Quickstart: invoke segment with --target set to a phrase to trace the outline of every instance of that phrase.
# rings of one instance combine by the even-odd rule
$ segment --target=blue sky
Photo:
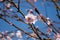
[[[46,17],[46,11],[47,11],[48,17],[53,21],[60,21],[57,17],[56,14],[56,9],[53,3],[51,2],[46,2],[45,1],[45,6],[43,6],[42,5],[42,0],[37,0],[39,1],[34,4],[45,17]],[[17,30],[17,29],[11,26],[3,20],[1,18],[0,20],[0,32],[5,32],[6,30],[11,31]],[[6,19],[11,21],[12,22],[17,26],[19,26],[19,27],[24,29],[25,31],[30,32],[32,31],[26,28],[28,28],[28,25],[23,23],[10,18],[6,17]],[[24,2],[20,4],[20,8],[26,16],[28,13],[27,11],[26,13],[26,9],[32,9],[32,7],[26,2],[24,1],[26,0],[21,0],[21,2]],[[45,26],[48,26],[44,24],[40,21],[37,21],[35,25],[35,26],[39,26],[37,27],[42,31],[46,33],[47,27]],[[2,4],[4,3],[0,3],[0,6],[2,6],[3,9],[4,5],[3,7]],[[16,14],[20,16],[18,17],[22,17],[21,14],[17,14],[19,13]],[[24,35],[23,40],[25,40],[25,36]],[[45,7],[46,6],[47,10],[45,11]],[[54,25],[59,26],[60,26],[60,25],[56,24]],[[13,7],[14,11],[16,11],[15,8],[14,9]],[[36,12],[34,12],[35,14],[36,16]],[[26,7],[21,7],[24,6]],[[16,40],[18,39],[13,39]],[[31,40],[33,39],[28,39]],[[17,0],[15,0],[15,1],[16,1]],[[22,18],[22,19],[23,19],[24,18]],[[52,34],[53,36],[53,33]],[[52,37],[52,36],[51,35],[51,37]]]

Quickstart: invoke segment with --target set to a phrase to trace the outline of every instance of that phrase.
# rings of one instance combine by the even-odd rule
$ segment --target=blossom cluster
[[[18,39],[22,39],[22,32],[18,30],[18,31],[15,32],[17,33],[13,32],[4,31],[6,32],[0,32],[0,39],[3,40],[13,40],[13,39],[15,36],[15,34]]]
[[[26,21],[26,23],[31,23],[35,24],[36,21],[39,20],[43,21],[45,24],[47,21],[48,26],[51,26],[52,24],[51,20],[49,20],[51,19],[47,17],[46,19],[43,15],[43,14],[38,15],[34,15],[33,10],[31,8],[29,11],[28,9],[28,13],[25,17]]]

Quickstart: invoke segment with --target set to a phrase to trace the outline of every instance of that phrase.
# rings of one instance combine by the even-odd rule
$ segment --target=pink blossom
[[[1,3],[3,0],[0,0]]]
[[[37,37],[37,36],[34,32],[30,34],[31,36],[36,37]]]
[[[33,15],[33,13],[31,9],[30,11],[27,12],[29,13],[25,16],[26,22],[27,23],[31,23],[32,24],[33,23],[34,25],[37,20],[37,16]]]
[[[56,40],[60,40],[60,34],[58,33],[54,35],[54,37]]]
[[[6,40],[3,36],[2,40]]]
[[[25,17],[25,18],[27,22],[25,23],[31,23],[35,24],[35,23],[37,20],[37,16],[36,16],[32,14],[27,14]]]
[[[60,38],[60,34],[58,32],[57,37],[58,38]]]
[[[2,34],[0,34],[0,38],[2,38]]]
[[[33,7],[34,5],[34,3],[38,1],[36,0],[25,0],[27,1],[31,4],[32,4]]]
[[[49,26],[47,31],[49,35],[51,34],[52,30]]]
[[[8,3],[7,6],[7,8],[10,8],[11,7],[11,3]]]
[[[37,0],[28,0],[26,1],[32,2],[34,2],[32,3],[39,1]]]
[[[34,2],[37,2],[37,0],[34,0]]]
[[[7,38],[8,35],[8,31],[6,29],[5,34]]]
[[[60,38],[55,39],[58,40],[60,40]]]

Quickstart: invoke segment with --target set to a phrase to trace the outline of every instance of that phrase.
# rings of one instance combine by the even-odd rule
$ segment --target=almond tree
[[[12,27],[10,30],[12,31],[10,31],[6,29],[8,31],[5,31],[3,28],[2,30],[6,32],[1,32],[0,33],[0,39],[3,40],[16,40],[14,39],[19,40],[30,40],[28,39],[35,40],[60,40],[60,28],[59,30],[60,27],[57,26],[60,26],[60,13],[59,15],[60,8],[59,3],[60,5],[60,0],[0,0],[0,6],[1,4],[0,9],[0,19],[4,21],[10,25],[7,27]],[[52,6],[51,9],[48,9],[49,6]],[[56,17],[55,20],[52,16],[51,18],[51,15],[55,17]],[[43,13],[42,11],[41,8],[42,9],[44,9]],[[51,11],[53,7],[53,9],[52,13]],[[52,14],[50,15],[51,12]],[[49,11],[50,13],[48,13]],[[15,27],[16,29],[14,29]],[[14,30],[12,30],[13,28]],[[16,24],[17,23],[19,24]],[[26,38],[23,38],[24,37]]]

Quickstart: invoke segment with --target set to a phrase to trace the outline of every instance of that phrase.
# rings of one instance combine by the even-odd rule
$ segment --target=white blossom
[[[3,34],[4,34],[4,32],[0,32]]]
[[[11,3],[8,3],[7,6],[9,9],[11,7]]]
[[[29,2],[34,2],[32,3],[39,1],[37,0],[26,0]]]
[[[8,36],[7,35],[7,40],[12,40],[12,38],[11,38]]]
[[[54,35],[54,37],[56,40],[60,40],[60,34],[58,33]]]
[[[34,2],[37,2],[37,0],[34,0]]]
[[[47,19],[47,23],[50,27],[52,24],[52,23],[48,17]]]
[[[31,12],[32,11],[33,13],[33,10],[31,9],[28,10],[26,9],[27,12]]]
[[[37,2],[37,0],[25,0],[27,1],[33,6],[35,5],[33,4]]]
[[[34,32],[29,35],[34,36],[31,38],[34,40],[35,40],[37,39],[33,38],[34,37],[38,37],[37,36]]]
[[[31,36],[36,37],[37,37],[37,36],[34,32],[30,34]]]
[[[12,8],[8,10],[10,10],[12,13],[13,9]]]
[[[60,40],[60,34],[58,34],[56,40]]]
[[[14,37],[14,33],[11,33],[10,36],[12,39]]]
[[[55,39],[58,40],[60,40],[60,38]]]
[[[32,24],[33,23],[34,25],[37,20],[37,16],[33,15],[33,13],[31,13],[32,11],[31,9],[25,17],[26,21],[26,23],[31,23]]]
[[[17,31],[16,34],[16,35],[18,38],[22,38],[22,34],[21,31]]]

